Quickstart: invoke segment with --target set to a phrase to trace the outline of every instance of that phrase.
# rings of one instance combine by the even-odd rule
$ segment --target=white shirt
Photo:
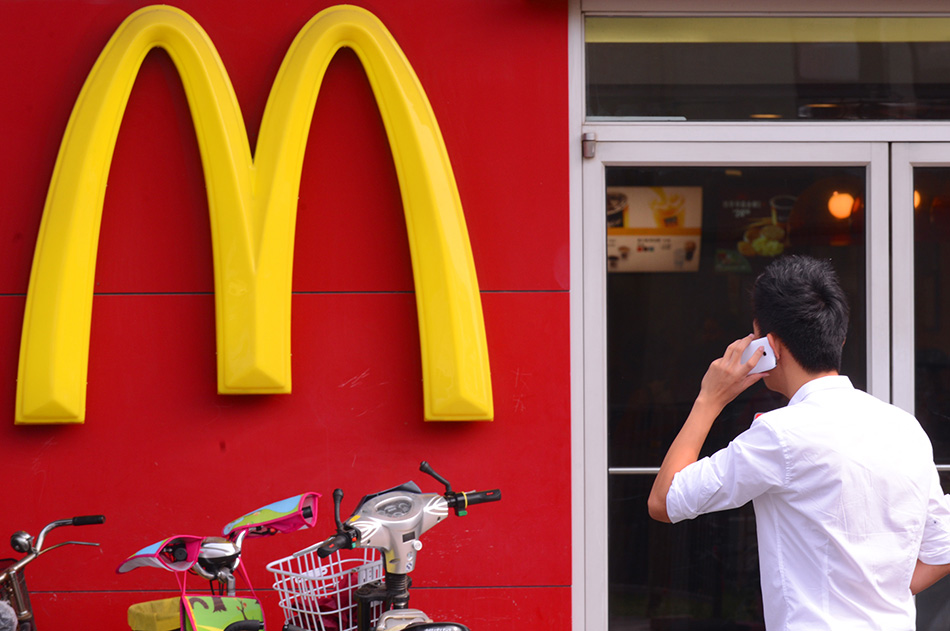
[[[941,491],[930,442],[915,417],[854,388],[846,376],[819,377],[801,387],[786,407],[762,415],[724,449],[683,469],[675,475],[667,499],[667,512],[673,522],[716,511],[739,507],[752,500],[755,508],[765,621],[768,631],[836,629],[915,630],[915,605],[909,587],[917,559],[932,565],[950,564],[950,508]]]

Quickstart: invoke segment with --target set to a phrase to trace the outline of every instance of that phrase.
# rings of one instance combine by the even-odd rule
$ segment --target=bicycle
[[[153,601],[132,605],[129,610],[129,622],[150,613],[155,606],[171,604],[170,600],[177,600],[180,629],[184,631],[259,631],[265,628],[263,610],[240,559],[245,539],[291,532],[312,526],[316,522],[318,493],[309,492],[273,503],[246,514],[226,525],[221,536],[176,535],[145,547],[129,557],[117,569],[117,573],[124,573],[140,567],[155,567],[174,572],[182,593],[179,598],[162,601]],[[189,573],[209,580],[211,597],[187,592],[186,578]],[[252,594],[251,598],[236,597],[236,572],[240,573]],[[292,625],[285,625],[282,631],[305,631]]]
[[[344,492],[338,488],[333,492],[336,534],[289,557],[272,562],[267,567],[275,576],[275,587],[287,622],[312,631],[328,631],[324,602],[329,598],[336,598],[336,609],[346,609],[345,594],[351,590],[357,602],[356,624],[350,619],[339,619],[333,628],[343,631],[470,631],[463,624],[452,622],[434,622],[424,611],[409,608],[411,581],[409,574],[415,569],[417,553],[423,547],[419,537],[447,517],[451,508],[459,516],[464,516],[471,505],[501,500],[501,491],[454,492],[449,482],[433,470],[427,462],[422,462],[419,469],[445,486],[445,493],[424,493],[413,481],[363,497],[345,524],[339,516]],[[370,557],[354,560],[356,566],[348,569],[340,565],[347,560],[339,558],[339,552],[348,549],[376,549],[383,557],[379,562]]]
[[[65,526],[77,526],[103,524],[105,520],[104,515],[90,515],[52,521],[43,528],[35,539],[25,531],[18,531],[11,536],[11,547],[17,552],[25,555],[19,559],[0,559],[0,600],[9,604],[15,618],[17,631],[35,631],[34,613],[24,573],[25,567],[40,556],[54,549],[67,545],[99,546],[99,543],[76,541],[65,541],[46,548],[43,547],[47,534],[54,529]]]

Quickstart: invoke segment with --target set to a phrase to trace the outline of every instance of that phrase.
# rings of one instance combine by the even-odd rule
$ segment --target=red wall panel
[[[497,420],[492,423],[422,423],[421,419],[420,371],[412,294],[298,294],[294,299],[296,394],[270,397],[227,397],[214,394],[213,310],[211,295],[103,296],[95,298],[88,422],[80,427],[2,427],[3,478],[19,482],[7,495],[6,529],[36,528],[49,518],[101,512],[108,514],[107,524],[55,536],[84,537],[103,542],[101,549],[67,548],[42,559],[31,569],[30,584],[39,591],[150,590],[174,587],[173,577],[158,570],[142,569],[120,576],[113,572],[127,554],[171,534],[215,534],[232,518],[271,501],[308,490],[323,493],[316,529],[273,538],[246,542],[246,562],[254,585],[270,585],[265,564],[332,533],[331,490],[340,485],[346,492],[344,512],[363,494],[413,479],[430,491],[439,487],[414,469],[425,458],[460,488],[502,488],[503,502],[473,508],[468,517],[450,520],[427,534],[414,580],[421,587],[570,585],[570,522],[567,357],[567,295],[544,293],[486,294],[484,304],[491,347]],[[5,332],[22,304],[21,299],[3,299]]]
[[[414,592],[413,603],[423,609],[436,620],[461,620],[473,629],[510,629],[516,624],[528,629],[557,628],[568,628],[570,617],[570,589],[566,587],[538,587],[532,588],[483,589],[477,588],[432,590],[421,588]],[[130,605],[142,601],[141,594],[122,592],[90,593],[84,592],[44,593],[35,595],[35,606],[38,611],[37,627],[42,630],[61,628],[62,620],[70,621],[75,628],[127,629],[127,610]],[[276,603],[276,593],[262,589],[257,594],[263,603],[269,628],[279,629],[283,616]],[[175,597],[175,592],[156,592],[143,595],[148,600]]]
[[[386,23],[413,65],[438,117],[456,174],[483,289],[567,289],[567,107],[566,8],[560,3],[499,3],[419,2],[364,3]],[[99,291],[210,291],[209,250],[197,247],[207,238],[207,212],[194,132],[177,73],[165,53],[155,50],[145,61],[120,132],[106,200],[103,231]],[[379,269],[398,255],[401,205],[382,127],[367,82],[354,55],[345,50],[331,64],[314,114],[301,189],[299,240],[313,244],[313,256],[298,263],[298,290],[405,289],[412,277]],[[0,293],[24,293],[44,197],[67,118],[85,78],[109,36],[138,3],[38,2],[0,2],[0,19],[11,31],[0,44],[5,59],[26,61],[5,66],[4,79],[8,93],[25,97],[0,100],[0,119],[5,135],[5,177],[18,184],[7,193],[18,212],[2,219],[3,239],[17,244],[7,272],[0,277]],[[202,24],[217,47],[235,88],[253,145],[271,83],[291,39],[325,3],[299,3],[278,11],[266,3],[185,2],[178,4]],[[200,270],[198,279],[177,274],[185,262]],[[165,262],[140,266],[123,264],[133,259]],[[122,237],[104,241],[112,231]]]
[[[61,628],[65,621],[96,621],[107,631],[125,629],[125,607],[175,587],[174,577],[154,569],[114,574],[123,557],[172,533],[216,534],[226,522],[256,507],[308,489],[323,493],[316,529],[247,543],[245,559],[256,587],[270,585],[264,564],[321,539],[332,531],[332,488],[345,488],[344,511],[363,494],[413,479],[429,491],[439,488],[415,469],[426,458],[459,488],[501,487],[505,498],[428,532],[415,574],[416,604],[488,631],[570,617],[570,494],[567,140],[567,11],[564,3],[434,1],[365,2],[386,24],[408,56],[433,104],[455,169],[481,285],[497,418],[492,423],[425,423],[422,419],[421,366],[411,267],[398,185],[379,115],[357,57],[344,50],[330,65],[314,115],[301,184],[295,254],[292,339],[294,392],[290,395],[238,397],[216,394],[210,228],[197,146],[181,83],[168,57],[158,50],[147,57],[121,127],[105,201],[97,269],[89,365],[87,422],[78,426],[13,426],[19,339],[33,247],[56,154],[73,102],[100,50],[122,19],[144,2],[0,2],[0,52],[5,60],[0,116],[4,147],[0,179],[7,209],[0,216],[0,406],[0,475],[5,484],[0,537],[22,528],[34,533],[50,519],[86,513],[107,513],[107,524],[51,536],[100,540],[102,548],[65,548],[35,562],[29,573],[42,628]],[[208,30],[233,80],[253,144],[270,85],[292,37],[327,2],[273,3],[207,1],[179,3]],[[264,590],[268,611],[277,612],[273,594]]]

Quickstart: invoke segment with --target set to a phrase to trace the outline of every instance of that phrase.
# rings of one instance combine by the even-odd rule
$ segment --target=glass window
[[[638,629],[740,631],[764,628],[757,551],[755,520],[751,503],[737,510],[714,513],[673,525],[658,523],[646,517],[645,507],[654,476],[610,476],[611,509],[609,527],[611,547],[609,558],[609,628],[614,631]]]
[[[950,315],[950,289],[950,168],[942,167],[914,168],[914,224],[915,356],[915,387],[916,415],[933,442],[935,459],[938,464],[950,464],[950,320],[945,316]]]
[[[864,177],[863,167],[608,167],[606,172],[608,225],[607,298],[609,467],[657,467],[689,411],[709,362],[721,355],[729,343],[752,332],[750,293],[754,278],[775,255],[792,252],[832,259],[851,301],[852,315],[843,368],[858,388],[866,388]],[[743,394],[725,410],[706,443],[707,452],[717,450],[750,424],[754,413],[784,405],[784,400],[760,385]]]
[[[614,631],[641,629],[707,631],[746,631],[764,629],[754,513],[750,504],[736,510],[706,515],[676,525],[662,524],[641,517],[653,482],[653,476],[610,476],[611,510],[609,528],[611,543],[609,559],[609,628]],[[950,622],[950,580],[944,580],[917,596],[918,626],[919,631],[944,631]],[[950,474],[942,473],[941,480],[944,491],[950,493]]]
[[[950,580],[944,579],[933,586],[923,591],[916,596],[917,616],[917,631],[939,631],[950,627]],[[940,479],[944,493],[950,493],[950,472],[941,472]]]
[[[591,17],[586,19],[586,100],[588,117],[661,120],[950,120],[950,18],[876,18],[864,17],[812,18],[713,18]]]
[[[763,629],[754,513],[750,505],[671,526],[651,521],[645,508],[654,475],[622,475],[616,469],[631,468],[646,471],[658,466],[689,411],[706,368],[734,340],[751,332],[750,285],[759,271],[780,253],[800,253],[832,259],[850,299],[853,313],[843,368],[858,388],[865,388],[867,371],[866,320],[865,168],[861,167],[692,167],[606,166],[608,410],[609,480],[609,629]],[[785,405],[785,400],[759,384],[742,395],[722,413],[705,445],[704,455],[720,448],[751,424],[754,414]]]

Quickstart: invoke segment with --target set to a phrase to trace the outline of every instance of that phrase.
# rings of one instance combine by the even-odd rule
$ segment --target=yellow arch
[[[369,78],[388,135],[402,195],[413,268],[421,342],[425,416],[426,420],[490,420],[493,415],[489,363],[477,280],[465,221],[451,165],[434,113],[408,60],[384,25],[365,9],[343,5],[323,10],[306,24],[289,48],[271,90],[262,121],[256,156],[252,157],[243,118],[227,72],[208,35],[188,14],[168,6],[152,6],[136,11],[121,24],[101,54],[84,85],[68,123],[47,196],[28,291],[19,362],[16,423],[83,423],[95,264],[105,187],[119,126],[137,73],[147,53],[158,46],[168,52],[180,74],[195,126],[206,181],[213,242],[219,392],[230,394],[291,392],[290,329],[293,248],[297,201],[305,146],[319,89],[327,66],[339,47],[350,47],[358,55]]]

